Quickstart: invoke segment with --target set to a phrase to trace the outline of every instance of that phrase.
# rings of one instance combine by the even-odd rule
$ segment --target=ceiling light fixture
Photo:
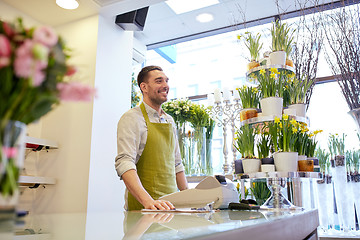
[[[213,14],[207,13],[202,13],[196,16],[196,20],[202,23],[210,22],[214,20],[214,18]]]
[[[167,0],[165,3],[177,14],[181,14],[187,12],[188,12],[206,7],[217,4],[220,2],[217,0]]]
[[[62,8],[67,9],[74,9],[78,8],[79,4],[76,0],[56,0],[56,4]]]

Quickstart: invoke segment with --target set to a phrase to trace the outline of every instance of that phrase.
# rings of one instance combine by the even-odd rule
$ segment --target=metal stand
[[[240,105],[239,100],[234,100],[234,103],[230,103],[230,100],[225,100],[222,106],[221,102],[215,103],[215,105],[212,109],[212,114],[216,119],[218,123],[218,126],[223,128],[223,148],[224,162],[223,166],[224,174],[230,173],[231,168],[235,170],[236,151],[237,151],[234,145],[235,143],[235,121],[241,119],[239,114],[241,110],[241,106]],[[227,158],[228,158],[227,135],[227,125],[229,124],[231,125],[232,137],[232,145],[233,161],[230,167]]]
[[[302,207],[298,207],[294,205],[286,198],[285,198],[281,192],[281,190],[285,187],[287,182],[286,178],[267,178],[267,185],[271,192],[271,195],[267,200],[260,208],[262,210],[282,211],[293,210],[300,210],[304,209]]]

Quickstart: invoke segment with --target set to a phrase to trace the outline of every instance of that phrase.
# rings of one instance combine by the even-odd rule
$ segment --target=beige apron
[[[137,173],[144,188],[150,194],[152,198],[156,200],[160,197],[174,192],[177,190],[175,172],[175,140],[171,123],[154,123],[150,122],[143,102],[140,106],[142,113],[146,122],[148,131],[146,144],[143,152],[139,160],[136,165],[137,167]],[[128,210],[140,210],[144,208],[129,191],[128,196]]]

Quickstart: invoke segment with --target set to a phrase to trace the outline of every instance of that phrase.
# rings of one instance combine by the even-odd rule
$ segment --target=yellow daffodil
[[[260,72],[260,74],[264,75],[266,73],[265,69],[261,69]]]
[[[283,126],[281,122],[279,124],[280,129],[281,128],[283,127]]]
[[[292,131],[293,133],[297,133],[298,131],[298,129],[294,127],[293,126]]]
[[[283,114],[283,118],[284,120],[288,120],[289,116],[287,114]]]
[[[290,122],[295,128],[297,125],[297,121],[295,119],[291,119]]]
[[[240,40],[241,39],[241,35],[237,35],[237,39]]]
[[[276,68],[271,68],[270,71],[275,74],[279,74],[278,69]]]
[[[275,117],[274,122],[276,123],[280,123],[280,118],[279,117]]]
[[[271,78],[275,78],[276,76],[276,74],[275,73],[271,73],[270,76]]]

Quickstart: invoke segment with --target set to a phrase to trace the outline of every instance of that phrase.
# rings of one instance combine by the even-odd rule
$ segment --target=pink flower
[[[57,88],[59,92],[59,96],[62,101],[91,101],[96,92],[96,91],[93,87],[81,84],[82,83],[73,82],[75,83],[59,83],[57,84]]]
[[[8,66],[10,63],[11,47],[10,42],[6,36],[2,34],[0,34],[0,68],[2,68]]]
[[[32,41],[28,39],[16,50],[16,57],[14,63],[15,74],[19,77],[25,78],[29,78],[32,80],[33,86],[37,86],[41,85],[45,78],[45,74],[43,73],[43,69],[45,69],[47,65],[47,59],[44,56],[40,57],[46,59],[42,59],[36,60],[34,57],[34,52],[39,51],[35,49],[37,44]],[[40,53],[36,53],[36,57],[39,57]],[[46,51],[46,56],[48,53]]]
[[[4,22],[3,21],[2,26],[4,31],[7,36],[12,37],[15,33],[15,31],[10,27],[8,23]]]
[[[2,150],[3,154],[4,152],[5,158],[6,156],[9,160],[11,158],[15,158],[17,155],[17,148],[13,147],[4,147],[3,145]]]
[[[52,28],[45,26],[43,26],[38,28],[34,31],[33,38],[34,40],[43,44],[46,46],[50,47],[54,46],[57,42],[58,41],[58,37],[54,30]]]

